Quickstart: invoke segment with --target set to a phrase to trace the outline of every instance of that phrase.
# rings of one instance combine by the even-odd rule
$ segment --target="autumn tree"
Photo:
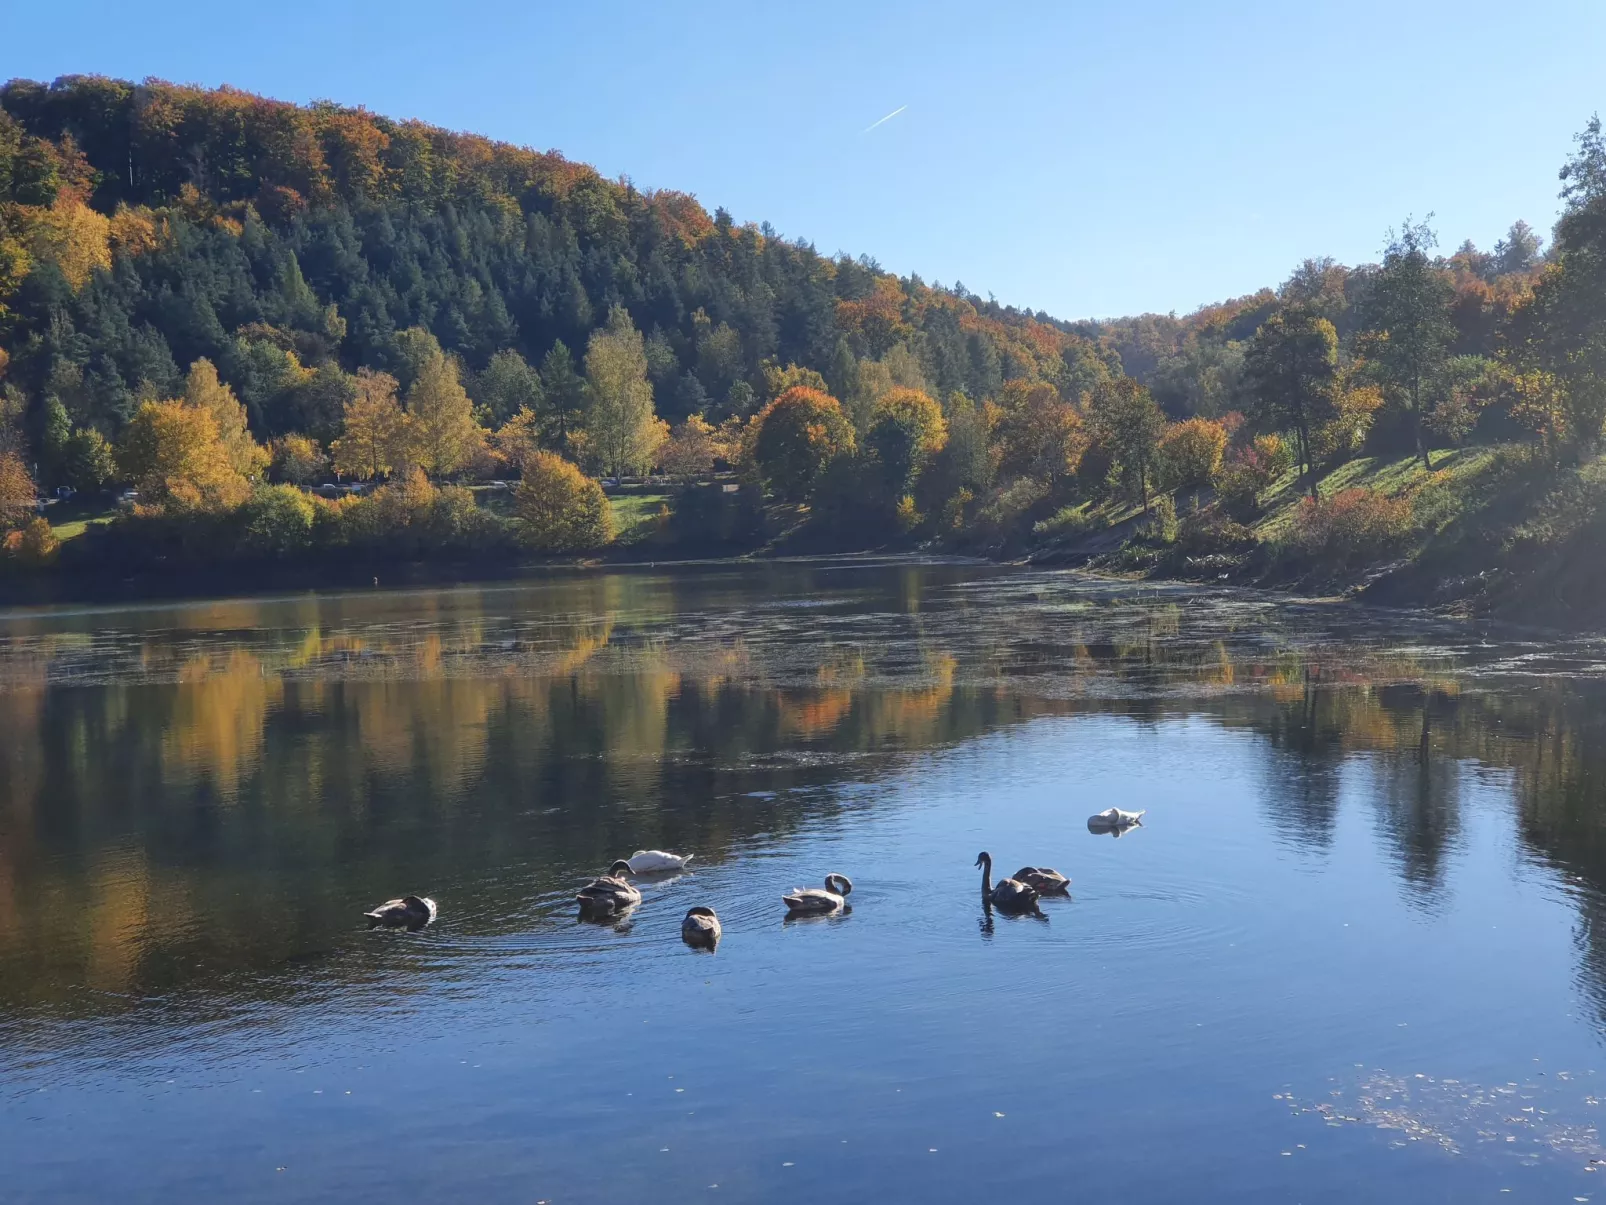
[[[37,501],[37,488],[22,457],[17,452],[8,450],[0,453],[0,527],[14,526],[26,519],[34,511]]]
[[[713,469],[716,458],[722,451],[718,438],[718,432],[699,415],[693,414],[673,429],[660,455],[663,470],[677,480],[690,481],[709,474]]]
[[[316,441],[304,435],[288,435],[274,442],[271,448],[273,474],[282,481],[301,486],[313,484],[328,471],[330,462]]]
[[[865,442],[879,461],[886,484],[899,495],[909,489],[924,466],[945,446],[948,435],[946,422],[939,405],[928,394],[909,387],[896,386],[881,396],[871,414]]]
[[[1221,466],[1228,442],[1227,430],[1221,422],[1203,418],[1193,418],[1166,427],[1159,441],[1160,478],[1168,488],[1195,490],[1202,488],[1210,483]]]
[[[1564,211],[1555,228],[1554,260],[1513,318],[1511,339],[1522,409],[1529,415],[1545,415],[1541,427],[1555,444],[1564,443],[1586,454],[1599,447],[1606,416],[1606,136],[1597,115],[1576,138],[1577,151],[1562,170]]]
[[[526,540],[532,547],[545,552],[581,551],[600,547],[612,541],[615,529],[608,501],[598,482],[584,475],[574,464],[551,452],[537,451],[524,467],[524,475],[515,495],[516,510],[524,525]]]
[[[230,510],[240,505],[251,491],[248,482],[235,468],[210,409],[177,401],[150,401],[141,405],[125,430],[118,457],[122,474],[136,485],[141,507],[212,511]]]
[[[407,421],[397,399],[397,380],[389,374],[362,369],[357,374],[354,394],[345,403],[341,436],[332,445],[334,467],[339,472],[362,479],[373,479],[397,467],[397,460]]]
[[[833,458],[857,447],[853,429],[836,398],[808,386],[793,386],[774,399],[753,420],[751,442],[753,459],[768,488],[779,497],[799,502],[808,496],[818,478]]]
[[[1094,437],[1112,458],[1115,470],[1138,495],[1147,511],[1160,437],[1165,425],[1164,415],[1147,389],[1132,378],[1123,376],[1099,385],[1089,393],[1088,420]]]
[[[540,416],[526,407],[518,410],[493,434],[492,441],[498,454],[512,467],[522,474],[527,464],[531,463],[538,452],[542,451],[542,424]]]
[[[1365,307],[1365,330],[1359,343],[1383,386],[1385,395],[1407,412],[1417,453],[1425,468],[1432,468],[1425,432],[1433,398],[1432,385],[1440,371],[1455,333],[1449,314],[1454,289],[1445,272],[1429,257],[1437,239],[1426,222],[1414,225],[1407,221],[1385,250],[1383,266],[1372,283]]]
[[[407,462],[418,466],[435,475],[449,475],[467,466],[483,446],[484,432],[475,421],[471,399],[460,383],[456,362],[436,349],[424,355],[414,370],[414,379],[406,394],[406,420],[402,444]]]
[[[1313,499],[1320,499],[1314,468],[1313,431],[1337,415],[1336,396],[1339,381],[1338,342],[1332,322],[1304,307],[1295,307],[1269,317],[1255,333],[1245,357],[1246,378],[1260,422],[1275,429],[1295,430],[1297,457]]]
[[[184,399],[186,404],[205,410],[211,415],[234,471],[247,479],[257,476],[266,468],[271,455],[253,439],[248,428],[246,411],[230,387],[221,381],[212,362],[202,357],[192,364],[186,377]]]
[[[585,360],[589,400],[584,423],[591,452],[609,475],[616,478],[648,470],[664,436],[654,413],[652,388],[647,378],[647,363],[642,338],[622,306],[613,307],[606,326],[593,333],[588,344]]]
[[[1015,381],[1007,382],[1000,394],[994,435],[999,453],[999,471],[1007,476],[1032,478],[1054,488],[1077,471],[1089,442],[1082,415],[1077,407],[1061,398],[1056,389],[1046,382]],[[986,427],[984,415],[975,415],[981,422],[975,433],[979,451]]]

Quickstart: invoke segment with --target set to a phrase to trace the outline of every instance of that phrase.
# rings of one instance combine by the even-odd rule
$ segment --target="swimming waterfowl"
[[[844,875],[833,873],[826,875],[824,890],[813,888],[796,889],[782,898],[790,912],[810,915],[834,913],[842,910],[845,905],[845,898],[853,889],[851,881]]]
[[[684,856],[660,850],[638,850],[627,861],[632,874],[663,872],[684,869],[695,855],[689,854]]]
[[[630,873],[629,862],[617,859],[611,866],[607,875],[597,878],[580,889],[576,897],[583,913],[592,916],[605,916],[614,915],[641,902],[641,892],[624,877]]]
[[[713,949],[722,937],[722,927],[714,909],[704,906],[696,906],[689,909],[683,921],[682,932],[683,939],[688,945]]]
[[[1142,818],[1146,813],[1146,809],[1134,812],[1123,811],[1114,806],[1104,811],[1089,817],[1087,824],[1090,831],[1105,831],[1125,829],[1135,826],[1141,826]]]
[[[365,913],[369,928],[380,927],[394,928],[405,927],[412,931],[420,930],[437,917],[437,906],[431,898],[410,895],[388,901]]]
[[[1052,868],[1027,866],[1017,871],[1012,879],[1026,884],[1042,895],[1063,895],[1067,893],[1071,880]]]
[[[995,885],[991,883],[992,857],[985,851],[978,855],[975,865],[983,868],[982,894],[985,899],[1003,912],[1029,912],[1037,910],[1039,891],[1026,883],[1013,878],[1005,878]]]

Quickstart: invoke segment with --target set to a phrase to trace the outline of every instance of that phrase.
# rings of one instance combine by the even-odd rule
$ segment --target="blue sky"
[[[1069,318],[1191,308],[1282,280],[1302,257],[1327,253],[1351,263],[1375,258],[1389,226],[1432,211],[1444,245],[1469,237],[1488,248],[1518,216],[1547,232],[1556,212],[1556,173],[1576,132],[1605,99],[1606,5],[1599,0],[1351,0],[1341,3],[1068,0],[1060,4],[848,3],[687,5],[620,0],[556,5],[515,0],[446,4],[280,0],[272,4],[5,0],[0,78],[86,72],[236,86],[297,102],[321,97],[561,152],[647,187],[675,187],[831,252],[868,253],[886,266]]]

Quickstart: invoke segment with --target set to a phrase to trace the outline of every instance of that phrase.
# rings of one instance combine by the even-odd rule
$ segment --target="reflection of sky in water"
[[[1602,1000],[1600,710],[1594,685],[1556,668],[1593,662],[1586,643],[1544,651],[1409,617],[982,569],[762,565],[746,571],[598,576],[507,588],[244,602],[0,619],[0,1152],[9,1202],[82,1199],[114,1185],[125,1201],[367,1200],[404,1192],[493,1201],[873,1194],[912,1201],[1051,1192],[1097,1201],[1237,1200],[1460,1200],[1510,1187],[1513,1199],[1591,1195]],[[574,922],[574,885],[642,845],[695,850],[694,873],[644,884],[645,904],[617,927]],[[983,916],[972,861],[983,847],[1007,870],[1047,863],[1073,876],[1072,899],[1046,902],[1047,922]],[[853,914],[829,923],[782,925],[779,895],[835,869],[854,878]],[[362,932],[358,911],[410,888],[440,900],[442,919],[420,935]],[[679,944],[679,919],[693,902],[717,906],[727,935],[711,958]],[[1110,806],[1150,810],[1144,827],[1115,842],[1086,832],[1086,815]]]

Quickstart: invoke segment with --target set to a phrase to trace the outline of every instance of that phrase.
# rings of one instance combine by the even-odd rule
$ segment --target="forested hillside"
[[[1439,253],[1430,226],[1405,219],[1378,265],[1306,260],[1280,286],[1188,314],[1070,323],[1020,311],[745,225],[681,192],[643,191],[560,157],[329,104],[299,107],[238,92],[80,76],[0,87],[0,515],[13,572],[71,566],[516,555],[598,549],[614,539],[620,510],[595,477],[670,479],[631,537],[703,551],[758,547],[934,546],[997,553],[1076,548],[1112,529],[1130,567],[1310,576],[1478,541],[1486,561],[1508,552],[1521,525],[1558,512],[1557,490],[1591,498],[1606,400],[1606,151],[1592,122],[1562,173],[1566,211],[1550,248],[1520,220],[1494,249]],[[88,530],[59,506],[36,518],[35,495],[74,491]],[[134,501],[105,523],[86,500],[126,486]],[[317,494],[334,479],[372,483],[366,496]],[[1541,540],[1565,544],[1577,527],[1548,525]],[[1322,480],[1369,482],[1323,493]]]

